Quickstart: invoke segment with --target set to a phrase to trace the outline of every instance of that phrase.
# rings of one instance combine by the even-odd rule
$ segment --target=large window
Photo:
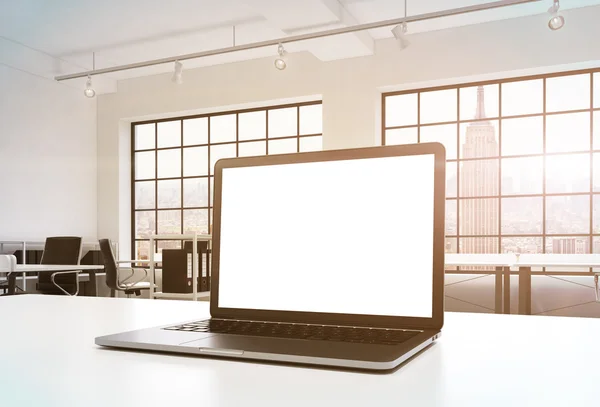
[[[574,72],[390,93],[383,94],[384,114],[383,145],[438,141],[446,146],[447,156],[446,251],[468,253],[600,253],[600,71]]]
[[[163,234],[180,233],[210,233],[212,229],[213,177],[215,162],[222,158],[314,151],[322,149],[322,103],[318,101],[306,103],[227,112],[136,123],[132,123],[132,236],[133,252],[136,258],[147,258],[149,253],[149,235],[155,233]],[[155,250],[179,247],[181,241],[158,241]]]

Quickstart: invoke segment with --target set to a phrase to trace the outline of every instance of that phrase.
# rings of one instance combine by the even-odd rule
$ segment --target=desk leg
[[[502,289],[503,291],[502,282],[502,273],[503,267],[496,267],[495,280],[495,314],[502,314]]]
[[[510,308],[511,294],[510,273],[510,267],[505,267],[504,270],[504,282],[503,286],[504,294],[504,314],[509,314],[511,313]]]
[[[519,314],[524,315],[531,315],[531,267],[519,267]]]

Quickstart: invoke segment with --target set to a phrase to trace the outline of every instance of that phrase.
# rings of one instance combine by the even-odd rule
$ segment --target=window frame
[[[130,188],[131,192],[130,212],[131,218],[130,224],[132,257],[137,258],[136,242],[149,242],[148,238],[137,237],[136,230],[136,212],[154,212],[154,233],[158,233],[158,212],[173,210],[179,211],[180,221],[180,233],[184,233],[184,210],[206,210],[208,214],[207,221],[210,234],[212,213],[211,190],[215,188],[211,184],[215,174],[211,170],[211,147],[223,145],[235,145],[236,155],[238,158],[240,144],[259,142],[265,142],[265,153],[269,155],[269,140],[296,140],[296,152],[300,152],[301,144],[301,139],[318,136],[323,137],[322,128],[320,133],[301,134],[301,107],[323,105],[322,100],[314,100],[305,102],[270,105],[251,108],[230,110],[207,113],[132,122],[130,126],[131,150]],[[269,138],[269,110],[296,108],[296,134],[291,136]],[[259,112],[265,112],[265,136],[257,139],[240,140],[239,114]],[[207,206],[201,206],[185,207],[183,182],[188,179],[206,179],[208,184],[207,193]],[[184,176],[184,152],[186,148],[197,148],[206,147],[207,171],[205,175],[192,175]],[[235,140],[227,141],[211,142],[211,117],[235,115]],[[180,182],[180,206],[171,208],[159,208],[158,195],[158,181],[167,181],[175,180]],[[158,153],[167,150],[180,150],[181,156],[181,165],[179,177],[159,177]],[[207,118],[207,138],[206,143],[184,145],[184,121],[191,119],[200,119]],[[180,129],[180,141],[177,146],[165,147],[158,147],[158,127],[160,123],[179,121]],[[154,182],[154,207],[145,209],[136,209],[136,182]],[[136,179],[136,154],[142,152],[154,152],[154,176],[150,178]],[[136,149],[136,126],[154,124],[154,148],[148,148]],[[159,243],[157,239],[154,249],[157,253]]]
[[[594,95],[595,82],[600,80],[600,68],[573,70],[534,75],[522,76],[481,81],[467,82],[420,88],[412,88],[399,91],[385,92],[381,93],[381,144],[386,146],[386,132],[390,130],[417,129],[417,143],[421,143],[421,128],[447,124],[457,125],[456,144],[457,158],[448,159],[446,163],[456,163],[456,185],[452,185],[456,192],[455,196],[445,198],[446,202],[455,201],[456,215],[451,224],[455,227],[455,233],[445,235],[447,241],[452,240],[456,245],[456,252],[460,254],[461,238],[495,238],[498,242],[497,253],[502,253],[502,238],[541,238],[541,253],[546,253],[547,239],[578,237],[589,239],[588,243],[589,253],[594,253],[594,240],[600,240],[600,233],[594,233],[594,197],[600,198],[600,190],[594,192],[594,155],[600,153],[600,145],[594,148],[594,115],[600,115],[599,95]],[[483,121],[477,118],[461,118],[461,89],[489,85],[498,85],[498,113],[484,119],[496,124],[495,129],[497,134],[498,154],[491,157],[461,158],[461,125]],[[589,233],[547,233],[547,198],[559,196],[589,196]],[[589,159],[589,188],[584,192],[548,192],[546,179],[547,175],[547,158],[554,156],[571,156],[578,153],[587,155]],[[576,113],[589,113],[589,143],[585,150],[561,152],[547,152],[548,117],[557,116]],[[509,155],[502,155],[502,122],[507,119],[521,119],[541,116],[542,124],[543,149],[540,153]],[[502,233],[502,199],[507,198],[519,198],[538,197],[542,199],[542,233],[514,234]],[[503,160],[510,158],[527,158],[540,156],[543,164],[542,173],[542,189],[540,193],[507,194],[502,192],[502,170]],[[573,75],[589,75],[589,103],[585,109],[548,111],[547,81],[552,78],[567,77]],[[460,183],[461,163],[478,160],[498,160],[498,193],[493,195],[466,197],[461,196]],[[497,233],[482,235],[462,235],[460,221],[460,202],[465,200],[491,198],[497,199],[498,216]],[[543,107],[542,112],[503,116],[502,111],[502,90],[504,84],[521,82],[530,80],[542,80],[542,89]],[[456,120],[430,123],[421,123],[421,93],[441,90],[456,90]],[[389,96],[417,94],[417,120],[414,125],[386,126],[386,103]],[[574,275],[578,272],[552,272],[552,274]],[[465,269],[462,273],[476,272]],[[594,96],[598,106],[594,107]],[[596,122],[596,127],[600,127],[600,122]],[[597,92],[600,88],[596,83]],[[591,269],[585,275],[591,274]]]

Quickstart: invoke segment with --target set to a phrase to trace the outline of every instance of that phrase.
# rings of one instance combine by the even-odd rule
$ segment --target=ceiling
[[[92,52],[96,53],[96,68],[101,68],[231,46],[235,27],[236,45],[283,37],[291,35],[395,18],[404,17],[404,2],[400,0],[168,0],[0,0],[0,64],[48,78],[63,74],[92,69]],[[374,50],[374,41],[392,36],[389,27],[285,45],[288,52],[308,51],[323,62],[372,54]],[[553,0],[541,0],[535,3],[409,24],[409,33],[437,30],[495,20],[545,13]],[[114,91],[118,80],[172,71],[171,64],[105,74],[94,79],[95,86],[100,93]],[[408,0],[408,16],[490,2],[494,0]],[[213,65],[275,55],[275,48],[263,48],[193,60],[185,61],[185,68]],[[563,0],[560,6],[564,9],[600,4],[600,0]],[[67,86],[84,88],[85,79],[68,81]]]

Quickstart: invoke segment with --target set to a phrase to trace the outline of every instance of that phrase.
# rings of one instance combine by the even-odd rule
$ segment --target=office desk
[[[600,267],[600,254],[521,254],[513,266],[518,267],[519,283],[519,314],[531,315],[531,301],[532,297],[531,292],[532,268],[539,267],[558,267],[562,269],[583,268],[596,268]],[[596,299],[600,301],[598,287],[598,277],[599,273],[595,271],[594,276]],[[541,275],[547,274],[544,272],[538,272],[534,274]],[[553,272],[549,272],[548,275],[553,275]],[[560,273],[569,275],[572,273]],[[583,274],[589,275],[589,271]]]
[[[489,274],[495,274],[495,313],[501,313],[510,314],[510,268],[517,261],[517,257],[513,254],[445,254],[445,267],[493,267],[494,271]],[[477,274],[487,274],[487,271],[477,271]],[[458,274],[464,274],[466,271],[457,271]],[[452,274],[452,271],[446,271],[446,274]]]
[[[509,315],[448,313],[440,341],[392,374],[383,375],[239,362],[161,354],[108,350],[94,346],[94,336],[204,317],[208,315],[208,303],[182,301],[24,295],[0,298],[4,326],[12,327],[0,336],[0,349],[11,349],[0,353],[0,386],[3,406],[88,406],[92,407],[169,406],[194,405],[228,407],[251,406],[269,407],[344,406],[494,407],[517,406],[598,406],[600,375],[596,363],[600,358],[600,320],[594,319]]]
[[[0,269],[0,272],[5,273],[12,272],[9,279],[16,279],[16,273],[21,273],[25,282],[25,272],[33,272],[37,273],[44,272],[73,271],[86,271],[89,273],[90,283],[92,286],[92,290],[97,293],[96,282],[96,276],[95,271],[104,269],[104,265],[52,265],[30,264],[17,264],[15,270],[4,269]]]

